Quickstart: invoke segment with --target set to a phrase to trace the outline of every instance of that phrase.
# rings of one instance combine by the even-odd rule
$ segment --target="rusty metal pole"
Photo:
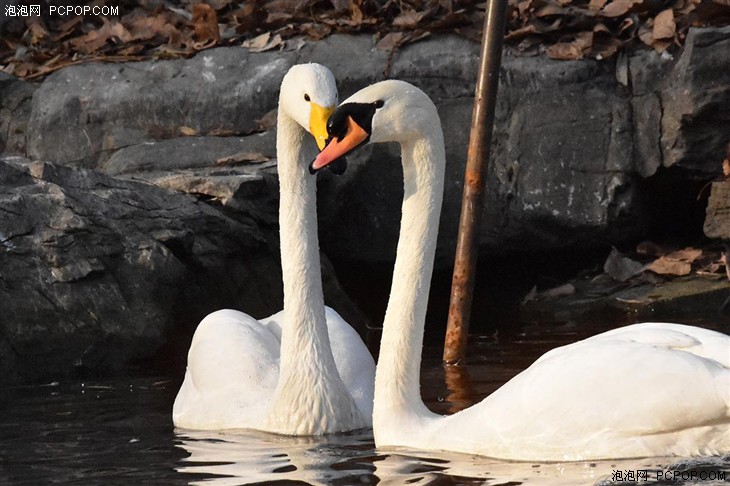
[[[473,295],[475,267],[478,251],[478,236],[483,204],[484,180],[487,171],[495,109],[506,15],[507,0],[487,0],[478,76],[476,86],[460,219],[443,360],[448,364],[458,363],[465,354]]]

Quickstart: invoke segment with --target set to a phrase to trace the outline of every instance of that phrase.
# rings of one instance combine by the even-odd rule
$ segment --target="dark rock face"
[[[13,351],[3,354],[0,371],[5,380],[30,369],[39,374],[79,367],[96,369],[117,368],[134,358],[148,356],[166,340],[171,332],[187,333],[181,323],[193,325],[208,312],[227,306],[247,309],[251,314],[261,316],[275,309],[280,301],[280,279],[270,268],[276,268],[275,254],[268,250],[265,237],[253,222],[247,224],[227,218],[218,211],[190,197],[141,183],[113,179],[105,175],[42,163],[32,163],[26,167],[3,161],[0,165],[0,243],[0,313],[4,347]]]
[[[179,340],[179,356],[183,359],[194,327],[205,314],[221,308],[238,308],[260,318],[281,309],[281,277],[277,252],[267,241],[277,241],[252,220],[245,221],[240,211],[235,221],[211,206],[186,195],[142,183],[111,178],[103,174],[39,162],[15,161],[0,161],[0,334],[0,381],[59,375],[72,370],[115,371],[136,358],[148,357],[166,343]],[[358,311],[344,298],[330,267],[326,266],[327,301],[352,319]]]
[[[19,80],[4,73],[0,73],[0,153],[25,154],[26,146],[26,131],[31,109],[31,99],[38,85]]]
[[[613,62],[583,61],[566,62],[504,56],[481,240],[483,250],[493,253],[550,250],[624,242],[641,236],[644,212],[637,196],[638,181],[671,166],[682,169],[688,178],[708,178],[717,173],[717,163],[730,135],[730,28],[691,30],[684,50],[674,59],[642,50]],[[448,161],[446,189],[438,252],[439,260],[448,265],[455,242],[478,56],[478,45],[452,35],[424,41],[401,49],[388,67],[387,54],[374,48],[369,37],[333,36],[298,51],[254,54],[235,48],[208,50],[189,60],[72,67],[50,76],[34,95],[28,129],[28,153],[33,157],[100,169],[111,174],[138,177],[189,192],[230,193],[229,205],[257,210],[244,191],[234,196],[238,169],[225,173],[213,168],[217,159],[240,151],[275,156],[274,134],[231,137],[209,136],[221,132],[245,134],[256,128],[256,121],[275,107],[279,80],[292,63],[314,61],[330,66],[338,80],[343,99],[359,88],[384,78],[384,71],[420,86],[436,101],[444,128]],[[320,200],[323,249],[338,259],[391,262],[398,231],[401,182],[398,148],[377,147],[353,156],[347,176],[321,183]],[[277,192],[257,196],[270,209]],[[179,138],[182,129],[191,129],[200,136]],[[244,173],[251,177],[260,167],[249,164]]]
[[[276,105],[279,83],[294,60],[294,54],[273,52],[254,55],[243,48],[228,49],[222,48],[204,52],[190,60],[181,60],[110,65],[89,64],[59,71],[48,78],[35,94],[29,123],[28,154],[33,158],[75,164],[94,169],[116,150],[145,141],[177,137],[185,126],[202,135],[218,131],[246,134],[256,129],[256,121]]]
[[[667,85],[661,94],[663,113],[661,139],[663,162],[666,167],[674,165],[695,173],[697,177],[718,175],[720,161],[724,158],[725,148],[730,140],[730,26],[714,29],[691,29],[688,35],[685,48],[667,80]]]

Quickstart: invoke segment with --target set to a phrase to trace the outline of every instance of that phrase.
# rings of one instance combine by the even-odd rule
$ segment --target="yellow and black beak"
[[[310,165],[310,172],[314,173],[328,166],[334,173],[340,173],[346,165],[344,157],[358,147],[367,143],[370,139],[374,114],[383,104],[382,100],[371,103],[346,103],[340,106],[332,113],[327,124],[327,133],[329,137],[326,141],[327,145]]]
[[[313,102],[310,102],[311,107],[309,124],[310,132],[313,136],[320,151],[325,147],[328,136],[327,131],[327,120],[334,111],[335,107],[323,107]]]
[[[344,136],[331,138],[326,146],[315,159],[310,166],[310,172],[313,173],[331,164],[337,160],[343,157],[369,139],[370,134],[357,123],[350,115],[345,118],[346,130]]]

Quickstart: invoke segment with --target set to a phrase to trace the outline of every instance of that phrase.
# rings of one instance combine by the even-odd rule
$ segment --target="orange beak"
[[[342,139],[336,138],[331,139],[324,149],[318,155],[310,167],[310,171],[317,171],[325,167],[337,159],[346,155],[365,141],[370,136],[367,132],[355,122],[352,117],[347,116],[347,131],[345,135]]]

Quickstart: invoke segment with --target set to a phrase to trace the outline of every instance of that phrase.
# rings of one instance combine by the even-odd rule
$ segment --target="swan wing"
[[[727,365],[730,337],[711,331],[673,324],[646,323],[611,331],[550,351],[483,401],[467,410],[434,422],[429,431],[429,441],[448,436],[449,449],[476,452],[505,458],[535,460],[568,460],[673,455],[711,454],[730,450],[730,369]]]
[[[173,421],[177,427],[201,429],[248,428],[259,424],[267,410],[278,381],[280,342],[269,328],[250,316],[241,312],[227,309],[217,311],[205,317],[196,329],[188,355],[188,364],[184,380],[173,407]]]
[[[338,372],[341,378],[369,426],[372,424],[372,420],[374,385],[376,365],[372,355],[358,333],[333,309],[329,307],[325,307],[328,330],[333,355]]]

